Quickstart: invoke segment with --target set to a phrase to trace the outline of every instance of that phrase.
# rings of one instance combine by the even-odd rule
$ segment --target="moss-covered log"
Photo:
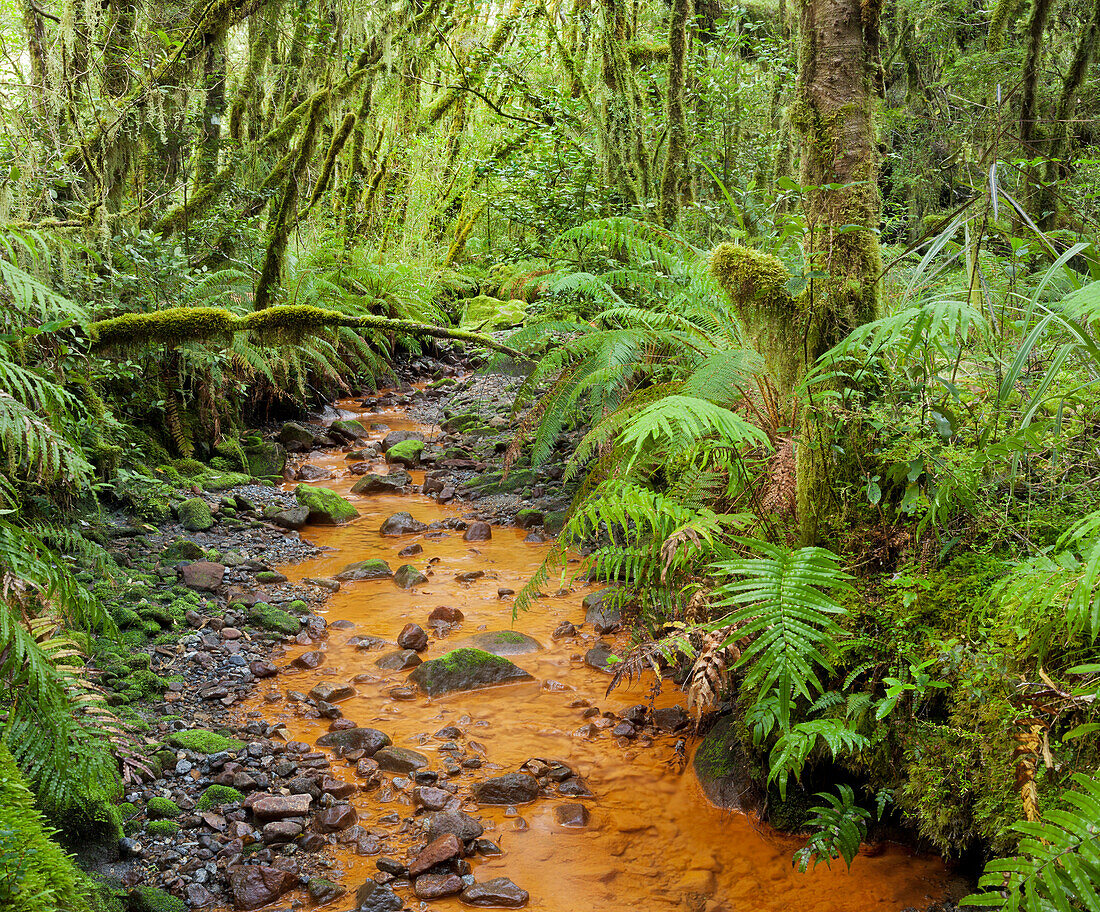
[[[84,330],[96,351],[117,347],[146,347],[157,344],[173,345],[227,339],[237,332],[255,333],[254,343],[284,342],[341,327],[395,334],[463,341],[519,358],[523,354],[487,335],[412,321],[369,315],[357,316],[305,305],[272,306],[240,317],[224,309],[208,307],[176,307],[148,313],[129,314],[88,324]]]

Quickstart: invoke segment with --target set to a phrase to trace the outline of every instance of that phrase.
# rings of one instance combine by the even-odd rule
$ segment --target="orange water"
[[[533,682],[433,699],[395,700],[386,691],[405,680],[406,672],[381,672],[374,663],[380,652],[360,652],[345,643],[353,635],[374,635],[392,642],[406,622],[427,626],[427,614],[438,605],[458,606],[466,616],[459,630],[442,640],[433,638],[422,658],[442,655],[456,638],[478,631],[512,628],[511,602],[497,597],[498,587],[519,590],[540,564],[549,546],[523,543],[524,531],[494,527],[492,541],[467,544],[458,533],[381,538],[377,528],[389,514],[404,510],[425,522],[463,514],[462,505],[442,506],[426,496],[349,495],[362,516],[345,527],[307,527],[304,537],[335,550],[284,571],[292,578],[333,575],[350,562],[381,557],[395,569],[407,560],[396,552],[416,540],[425,550],[407,561],[424,571],[432,559],[430,582],[410,592],[387,580],[346,583],[323,610],[328,621],[349,620],[355,628],[330,630],[323,667],[266,681],[245,709],[268,720],[286,722],[289,738],[313,742],[328,729],[328,721],[303,718],[285,697],[286,690],[307,692],[316,682],[370,675],[340,707],[346,719],[387,732],[396,744],[423,752],[438,770],[435,730],[453,723],[485,747],[484,767],[459,776],[462,797],[476,780],[516,770],[530,757],[561,759],[585,779],[595,798],[585,801],[592,815],[587,829],[565,830],[555,824],[553,806],[573,799],[541,799],[519,809],[519,822],[500,808],[478,808],[467,800],[464,809],[483,819],[487,836],[502,845],[503,857],[471,860],[478,880],[506,875],[531,894],[529,908],[546,912],[589,912],[635,908],[656,912],[683,910],[858,912],[920,906],[943,897],[948,876],[941,861],[892,844],[874,857],[857,857],[849,873],[841,862],[803,875],[792,869],[791,856],[802,841],[778,835],[744,815],[709,806],[690,770],[682,773],[674,751],[676,736],[661,736],[650,744],[617,743],[607,730],[590,739],[575,734],[586,724],[578,700],[616,713],[648,699],[650,679],[606,693],[608,677],[582,664],[581,657],[595,641],[591,636],[554,641],[549,634],[563,619],[582,623],[584,586],[564,583],[565,592],[539,601],[513,625],[543,644],[541,652],[512,658],[535,677]],[[380,804],[378,789],[352,798],[364,827],[384,829],[383,853],[402,859],[414,835],[376,821],[395,810],[402,819],[413,815],[410,799],[394,788],[395,800]],[[340,912],[354,908],[354,890],[377,872],[374,857],[359,857],[347,846],[333,849],[348,895],[328,907]],[[313,458],[339,472],[337,479],[315,482],[347,495],[357,477],[340,474],[347,463],[340,453]],[[396,430],[417,427],[398,413],[356,413],[366,424],[377,420]],[[333,763],[335,776],[355,781],[354,764]],[[486,576],[469,584],[455,581],[456,572],[483,570]],[[669,683],[656,704],[669,705],[683,696]],[[431,909],[463,909],[457,898],[432,902]],[[282,660],[287,661],[314,647],[292,647]],[[412,909],[422,905],[409,892],[405,898]],[[280,695],[280,702],[265,702],[268,692]],[[558,591],[556,575],[545,591]]]

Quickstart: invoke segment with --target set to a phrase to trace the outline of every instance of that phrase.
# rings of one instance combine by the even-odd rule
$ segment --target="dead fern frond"
[[[1024,720],[1028,723],[1026,730],[1016,734],[1017,747],[1013,750],[1013,756],[1016,760],[1015,775],[1015,782],[1020,794],[1025,819],[1031,823],[1040,819],[1038,791],[1036,780],[1036,772],[1038,756],[1043,739],[1044,726],[1032,720]]]
[[[708,633],[692,668],[687,695],[687,703],[695,724],[695,730],[698,731],[704,714],[715,710],[718,706],[722,693],[729,684],[729,666],[731,658],[728,649],[722,647],[727,632],[719,630]]]

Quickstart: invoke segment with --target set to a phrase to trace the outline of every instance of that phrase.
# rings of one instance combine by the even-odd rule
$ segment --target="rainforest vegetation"
[[[60,846],[120,835],[122,784],[148,775],[137,685],[125,697],[105,690],[101,674],[165,633],[116,609],[128,573],[115,562],[104,515],[122,505],[155,524],[195,481],[279,474],[256,467],[264,424],[385,381],[393,363],[447,341],[493,364],[528,365],[501,471],[537,469],[569,433],[577,443],[562,482],[576,493],[549,561],[516,603],[536,612],[535,592],[567,570],[566,548],[585,550],[592,577],[617,583],[637,626],[619,675],[689,662],[688,699],[703,731],[714,710],[733,714],[741,758],[766,793],[770,822],[810,834],[798,864],[850,860],[871,829],[888,824],[972,873],[976,904],[1015,909],[1100,909],[1100,263],[1100,4],[1094,0],[231,0],[6,0],[0,45],[0,907],[27,910],[117,908],[117,895],[75,867]]]

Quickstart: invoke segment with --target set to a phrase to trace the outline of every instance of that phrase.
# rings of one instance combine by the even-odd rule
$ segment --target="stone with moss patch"
[[[149,823],[145,829],[146,833],[150,836],[156,838],[166,838],[174,835],[181,831],[181,825],[177,822],[173,820],[163,819],[158,819]]]
[[[191,730],[172,733],[167,740],[170,745],[197,753],[208,754],[217,753],[223,751],[235,751],[244,747],[244,742],[202,729]]]
[[[179,520],[184,529],[191,532],[206,531],[213,527],[214,521],[210,507],[204,499],[196,497],[187,500],[180,504],[178,510]]]
[[[239,803],[244,800],[244,795],[238,790],[230,786],[215,784],[208,787],[203,793],[196,804],[196,810],[205,811],[223,805]]]
[[[423,584],[428,581],[427,577],[414,566],[409,564],[405,564],[398,568],[393,575],[393,580],[396,585],[403,589],[410,589]]]
[[[299,503],[309,510],[308,521],[312,523],[334,525],[344,524],[358,517],[357,509],[341,496],[327,489],[315,486],[300,484],[295,490],[295,495]]]
[[[184,561],[204,560],[205,553],[199,545],[189,539],[178,538],[162,550],[160,557],[161,563],[174,563]]]
[[[541,645],[533,638],[520,632],[509,630],[479,632],[458,641],[454,644],[455,648],[470,648],[480,650],[496,656],[507,656],[533,653],[541,649]]]
[[[531,675],[505,658],[474,648],[461,648],[423,663],[410,674],[409,679],[430,696],[436,696],[441,694],[474,690],[496,685],[534,680]]]
[[[527,314],[528,303],[519,299],[504,300],[486,295],[480,295],[466,300],[465,307],[460,324],[461,328],[471,330],[484,330],[510,327],[522,324]]]
[[[251,475],[258,477],[278,477],[282,475],[287,463],[287,451],[282,445],[276,442],[267,442],[257,438],[250,438],[242,447],[248,466],[248,470]]]
[[[290,636],[297,634],[300,628],[300,621],[288,612],[274,607],[266,603],[257,603],[248,610],[247,618],[251,624],[262,629]]]
[[[425,444],[420,440],[408,439],[395,444],[386,452],[386,463],[401,465],[407,468],[418,466]]]
[[[127,900],[126,912],[186,912],[187,904],[181,899],[163,890],[148,886],[138,886],[132,891]]]
[[[146,808],[146,813],[152,819],[175,819],[181,816],[182,812],[179,806],[173,800],[160,796],[154,796],[147,801]]]
[[[227,471],[227,472],[206,474],[201,480],[202,488],[209,492],[219,492],[243,485],[248,484],[251,479],[250,475],[240,472]]]

